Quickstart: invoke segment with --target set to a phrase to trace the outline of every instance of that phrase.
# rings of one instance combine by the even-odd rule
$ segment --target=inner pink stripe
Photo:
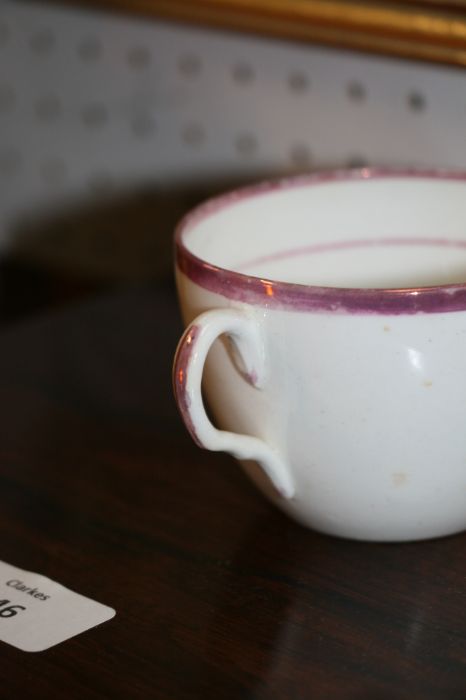
[[[258,257],[237,266],[238,271],[244,271],[254,266],[300,256],[367,247],[400,246],[429,246],[446,247],[466,249],[466,240],[459,240],[444,238],[438,238],[418,237],[414,238],[392,237],[391,238],[369,239],[360,239],[348,241],[314,244],[281,251],[264,256]]]

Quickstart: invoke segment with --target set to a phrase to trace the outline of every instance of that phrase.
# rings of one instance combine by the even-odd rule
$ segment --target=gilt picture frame
[[[406,58],[410,58],[459,66],[466,66],[466,0],[414,0],[410,2],[389,0],[171,0],[83,0],[84,4],[155,16],[164,19],[285,38]]]

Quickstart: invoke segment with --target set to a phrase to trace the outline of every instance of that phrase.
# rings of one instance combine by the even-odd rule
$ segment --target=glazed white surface
[[[254,436],[268,444],[286,465],[295,494],[291,500],[278,497],[251,463],[245,466],[256,482],[285,511],[303,524],[330,534],[360,539],[398,541],[446,535],[466,528],[466,432],[464,428],[466,395],[466,312],[436,313],[392,316],[360,314],[334,314],[260,308],[234,302],[200,287],[178,271],[178,286],[185,322],[192,322],[199,313],[211,309],[236,308],[258,323],[264,343],[265,373],[262,389],[253,388],[236,368],[224,341],[217,341],[209,355],[204,372],[205,391],[219,428]]]
[[[247,274],[271,280],[278,279],[297,284],[354,288],[402,288],[464,283],[466,279],[466,247],[460,248],[449,245],[437,245],[426,242],[409,245],[392,243],[384,243],[374,246],[369,242],[355,241],[353,247],[315,251],[297,251],[284,259],[270,260],[243,266],[240,270]]]
[[[464,218],[458,214],[464,206],[465,186],[461,181],[403,177],[366,180],[362,177],[355,181],[325,182],[309,187],[309,182],[278,191],[273,189],[258,196],[240,198],[212,212],[183,234],[184,245],[195,255],[209,263],[232,270],[279,281],[337,287],[394,287],[439,285],[466,281],[466,247],[454,246],[455,242],[466,242]],[[336,246],[329,250],[311,250],[312,246],[329,245]],[[274,254],[284,256],[277,260],[270,259]],[[338,250],[340,244],[351,246]],[[404,240],[402,245],[389,243]]]

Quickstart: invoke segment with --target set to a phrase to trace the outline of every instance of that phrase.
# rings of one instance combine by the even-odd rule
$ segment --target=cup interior
[[[337,178],[308,178],[246,190],[215,200],[199,210],[182,228],[180,233],[182,244],[190,253],[210,265],[251,276],[282,282],[327,287],[358,288],[406,288],[466,283],[466,180],[459,176],[407,175],[374,175],[366,170]]]

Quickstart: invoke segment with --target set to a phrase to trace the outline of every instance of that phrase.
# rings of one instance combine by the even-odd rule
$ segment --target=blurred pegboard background
[[[466,74],[460,69],[378,57],[284,41],[172,24],[152,19],[37,2],[0,1],[0,250],[20,258],[94,280],[127,281],[171,274],[171,232],[177,219],[198,200],[238,183],[311,169],[360,165],[433,165],[466,168]]]

